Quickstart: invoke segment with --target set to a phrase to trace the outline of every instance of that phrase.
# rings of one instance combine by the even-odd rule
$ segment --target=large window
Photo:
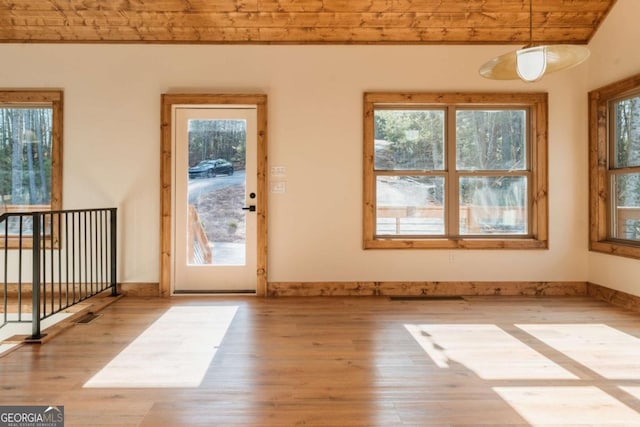
[[[640,258],[640,76],[636,76],[590,92],[590,176],[590,246],[592,250],[637,258]]]
[[[35,91],[22,90],[8,91],[0,91],[0,212],[23,212],[47,210],[57,210],[61,208],[61,187],[62,169],[61,164],[62,142],[62,91]],[[8,227],[9,235],[30,234],[30,224],[18,224],[17,218],[12,218],[2,226]],[[9,241],[9,246],[13,247],[15,242]]]
[[[364,248],[547,248],[547,178],[546,174],[547,94],[473,94],[413,93],[409,94],[366,93],[364,101]]]

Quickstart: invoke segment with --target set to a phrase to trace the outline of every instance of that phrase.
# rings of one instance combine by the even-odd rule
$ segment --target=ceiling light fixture
[[[578,65],[587,59],[590,53],[587,47],[574,45],[533,45],[533,23],[532,0],[529,0],[529,43],[521,49],[494,58],[483,65],[479,71],[482,76],[489,79],[506,80],[520,79],[526,82],[534,82],[542,78],[545,74],[569,68]]]

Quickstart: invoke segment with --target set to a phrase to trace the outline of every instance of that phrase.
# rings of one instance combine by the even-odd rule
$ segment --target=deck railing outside
[[[378,231],[382,230],[382,234],[396,235],[411,234],[437,234],[444,230],[444,208],[440,206],[379,206],[376,211]],[[460,226],[465,234],[485,234],[490,223],[506,219],[500,226],[502,230],[507,230],[511,227],[517,229],[517,225],[522,225],[522,231],[526,222],[526,210],[522,208],[491,206],[462,206],[459,212]],[[640,240],[640,207],[619,206],[615,208],[614,229],[616,238],[626,240]]]
[[[440,206],[378,206],[376,212],[379,234],[400,235],[413,234],[417,235],[430,234],[441,234],[444,230],[444,207]],[[469,205],[460,207],[459,218],[461,231],[465,234],[484,234],[497,225],[500,230],[510,230],[516,233],[526,231],[527,213],[525,208],[517,207],[487,206],[479,206]]]
[[[619,206],[616,210],[617,214],[616,219],[616,223],[617,235],[619,238],[633,240],[640,240],[640,208]]]
[[[197,264],[199,265],[212,263],[212,251],[205,231],[203,227],[196,209],[194,205],[189,205],[188,212],[189,216],[188,233],[188,260],[189,264]]]

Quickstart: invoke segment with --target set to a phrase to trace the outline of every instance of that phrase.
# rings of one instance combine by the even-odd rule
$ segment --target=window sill
[[[626,243],[608,240],[596,241],[590,241],[590,251],[629,258],[640,259],[640,244]]]
[[[548,241],[529,238],[496,238],[492,239],[472,238],[450,239],[443,238],[439,239],[406,240],[400,238],[386,239],[364,239],[364,249],[548,249]]]

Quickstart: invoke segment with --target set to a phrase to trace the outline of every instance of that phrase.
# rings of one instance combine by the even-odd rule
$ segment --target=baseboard
[[[623,308],[635,311],[640,311],[640,297],[621,291],[616,290],[593,283],[589,282],[587,284],[587,291],[589,296],[606,302],[612,305]]]
[[[508,281],[464,282],[460,281],[440,282],[435,281],[415,282],[386,282],[358,281],[356,282],[269,282],[267,286],[267,296],[272,297],[301,296],[416,296],[420,295],[443,296],[583,296],[589,296],[629,310],[640,311],[640,297],[593,283],[576,281],[546,281],[540,282]],[[142,297],[160,297],[159,282],[126,282],[118,285],[118,292],[123,295]],[[17,296],[18,284],[8,284],[8,296]],[[31,284],[23,284],[23,298],[31,298]]]
[[[564,296],[590,296],[620,307],[640,312],[640,297],[605,287],[594,283],[575,281],[551,281],[539,282],[509,281],[463,282],[459,281],[443,282],[430,281],[420,282],[381,282],[359,281],[357,282],[269,282],[267,288],[267,296],[274,297],[299,296],[414,296],[421,295],[444,296]],[[142,297],[160,297],[159,282],[126,282],[118,285],[118,292],[124,295]],[[8,296],[16,296],[18,287],[16,284],[8,284]],[[31,290],[30,284],[23,284],[23,298],[30,298]]]
[[[421,295],[444,296],[488,296],[492,295],[515,296],[587,296],[587,282],[560,281],[538,282],[510,281],[464,282],[460,281],[442,282],[373,282],[363,281],[361,282],[269,282],[267,286],[267,296],[275,297],[294,296],[414,296]]]
[[[32,283],[22,283],[22,285],[15,283],[8,283],[6,287],[6,292],[8,297],[12,298],[17,297],[18,293],[18,289],[21,288],[22,290],[22,295],[30,297],[32,293]],[[4,290],[0,284],[0,295],[4,295]]]
[[[60,285],[57,283],[45,283],[45,290],[49,295],[62,296],[69,294],[82,295],[90,294],[94,292],[94,289],[98,289],[98,284],[84,284],[86,283],[64,284]],[[20,292],[22,297],[23,298],[31,298],[33,287],[32,283],[28,282],[23,282],[22,284],[12,283],[7,284],[7,296],[11,298],[16,298]],[[4,294],[0,288],[0,295]]]
[[[126,282],[118,285],[118,292],[124,295],[130,296],[143,297],[159,297],[160,293],[159,282]]]
[[[118,293],[131,296],[152,297],[156,297],[160,295],[158,282],[125,282],[117,285],[118,289]],[[32,290],[32,283],[22,283],[22,286],[15,283],[11,283],[7,285],[7,296],[13,298],[18,297],[18,290],[21,286],[23,299],[24,298],[31,298]],[[80,294],[86,289],[90,289],[91,285],[77,284],[68,287],[68,293],[73,292],[73,287],[75,287],[76,293]],[[67,288],[64,284],[59,291],[56,283],[54,285],[54,293],[64,295],[67,293]],[[0,296],[3,294],[2,290],[0,286]]]

